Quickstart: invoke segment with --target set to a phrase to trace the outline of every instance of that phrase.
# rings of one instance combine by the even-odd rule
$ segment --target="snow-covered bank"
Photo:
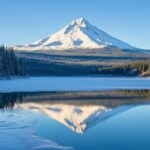
[[[30,121],[33,119],[30,114],[30,112],[23,111],[19,110],[14,110],[13,112],[11,111],[3,111],[5,112],[0,111],[0,149],[3,150],[45,150],[72,150],[72,148],[66,147],[61,146],[52,141],[39,137],[35,135],[33,130],[30,127],[30,125],[34,122]]]
[[[123,78],[103,77],[35,77],[33,78],[22,78],[6,80],[0,80],[0,92],[24,92],[43,91],[85,91],[104,90],[131,90],[150,89],[150,79],[148,78]]]

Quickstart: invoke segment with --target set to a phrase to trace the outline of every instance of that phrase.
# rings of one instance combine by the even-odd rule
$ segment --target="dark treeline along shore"
[[[97,76],[102,75],[125,76],[149,76],[150,64],[150,54],[135,50],[131,51],[117,49],[117,48],[112,49],[90,50],[78,50],[56,51],[38,51],[34,52],[20,51],[16,51],[16,55],[18,58],[23,60],[26,69],[26,73],[31,76],[82,76],[95,75]]]
[[[145,61],[136,62],[132,63],[128,63],[126,64],[113,66],[109,67],[101,68],[97,70],[97,74],[111,75],[115,75],[130,76],[138,76],[140,75],[142,77],[146,77],[150,76],[150,60],[147,60]]]
[[[19,61],[15,55],[14,50],[12,48],[8,48],[3,46],[0,46],[0,77],[7,76],[20,76],[24,75],[24,70],[23,65],[20,59]]]
[[[150,76],[150,54],[145,52],[141,50],[123,50],[116,48],[96,50],[78,50],[56,51],[51,51],[53,50],[47,51],[16,51],[11,48],[7,48],[1,45],[0,50],[0,76],[13,76],[11,75],[20,76],[26,75],[29,76],[87,76],[91,75],[96,76],[110,75],[115,76],[141,76],[145,77]]]
[[[148,90],[123,90],[121,91],[103,91],[83,92],[30,92],[22,93],[24,92],[14,93],[0,93],[0,109],[12,109],[16,105],[14,104],[34,103],[43,104],[48,103],[55,104],[59,103],[60,104],[77,105],[79,106],[84,104],[89,105],[101,105],[112,108],[121,105],[145,103],[150,103],[150,91]]]

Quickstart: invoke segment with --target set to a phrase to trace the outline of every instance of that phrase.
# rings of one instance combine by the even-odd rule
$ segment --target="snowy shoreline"
[[[6,79],[0,80],[0,91],[1,93],[18,92],[33,92],[52,91],[90,91],[109,90],[146,90],[150,89],[150,79],[148,78],[135,78],[115,77],[29,77],[27,78],[18,78]]]
[[[30,114],[32,112],[19,109],[16,109],[12,111],[0,111],[0,135],[0,147],[1,149],[10,150],[22,150],[33,149],[31,150],[45,149],[49,150],[53,149],[58,150],[73,150],[73,148],[59,145],[60,144],[55,143],[55,142],[36,135],[35,131],[32,127],[32,124],[35,122],[34,117],[31,117]]]

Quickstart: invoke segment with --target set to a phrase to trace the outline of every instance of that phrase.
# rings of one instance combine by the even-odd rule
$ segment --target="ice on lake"
[[[110,90],[125,90],[131,89],[129,90],[142,89],[150,89],[150,79],[148,78],[127,78],[119,77],[121,78],[107,77],[36,77],[32,78],[18,78],[7,80],[0,80],[0,92],[19,92],[48,91],[81,91]]]

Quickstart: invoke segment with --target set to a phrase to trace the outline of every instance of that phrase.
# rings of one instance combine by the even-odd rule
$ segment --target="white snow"
[[[83,18],[79,18],[74,20],[61,30],[58,32],[41,40],[38,41],[31,44],[17,46],[13,47],[18,50],[51,50],[49,49],[55,50],[59,50],[78,49],[90,49],[103,48],[109,46],[115,46],[119,48],[122,48],[133,49],[133,47],[126,43],[115,38],[100,30],[94,26],[90,24],[87,20]]]
[[[3,150],[71,150],[74,148],[64,147],[59,145],[52,141],[36,136],[34,132],[30,126],[33,122],[31,120],[33,119],[30,114],[32,114],[28,111],[21,110],[15,109],[17,110],[9,111],[0,111],[0,149]]]
[[[22,78],[6,80],[0,80],[0,92],[16,92],[45,91],[85,91],[104,90],[121,90],[128,89],[126,90],[133,89],[150,89],[150,79],[148,78],[127,78],[103,77],[33,77],[29,78]]]

